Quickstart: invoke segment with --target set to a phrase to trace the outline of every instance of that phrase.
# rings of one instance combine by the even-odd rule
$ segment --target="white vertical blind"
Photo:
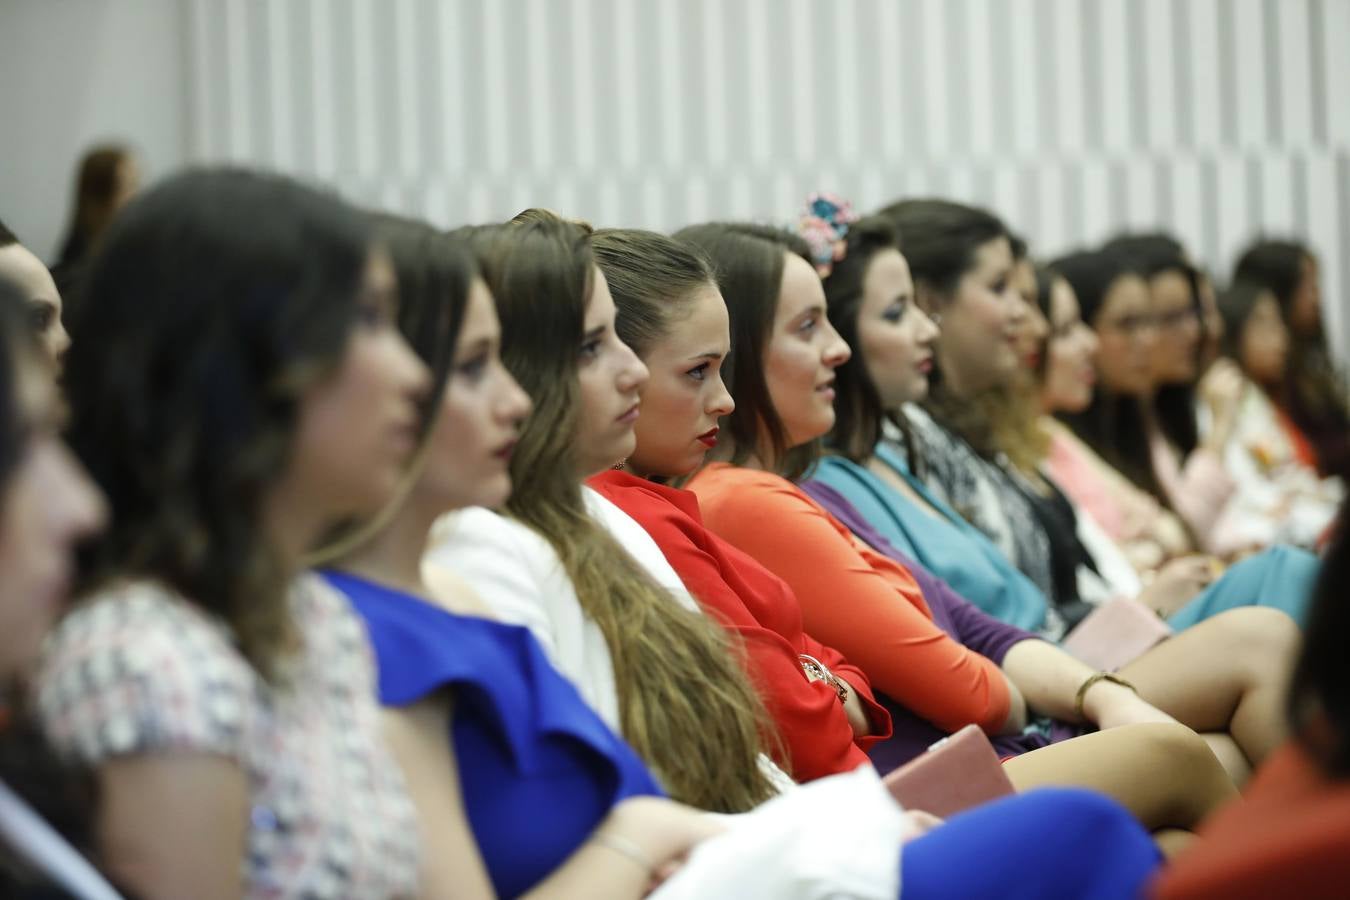
[[[1350,183],[1350,105],[1343,100],[1350,73],[1350,0],[757,0],[191,0],[184,29],[190,77],[187,138],[193,158],[254,163],[333,184],[358,201],[388,205],[447,225],[507,217],[526,205],[548,205],[597,223],[671,229],[698,219],[736,217],[788,221],[811,189],[844,192],[864,211],[904,195],[943,194],[993,207],[1044,256],[1097,241],[1125,228],[1172,230],[1224,281],[1241,246],[1259,234],[1291,234],[1312,243],[1322,259],[1328,318],[1337,337],[1350,330]]]

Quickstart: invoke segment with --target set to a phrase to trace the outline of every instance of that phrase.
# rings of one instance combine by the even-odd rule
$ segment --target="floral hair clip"
[[[835,264],[844,258],[846,251],[846,238],[850,226],[861,218],[849,203],[830,193],[811,193],[798,220],[798,233],[808,243],[817,272],[823,280],[829,276]]]

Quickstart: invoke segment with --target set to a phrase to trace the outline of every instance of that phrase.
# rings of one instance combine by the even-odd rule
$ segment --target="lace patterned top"
[[[54,746],[90,766],[120,755],[175,751],[219,754],[237,763],[248,777],[251,805],[246,857],[240,861],[243,895],[252,898],[402,897],[416,894],[419,856],[416,819],[400,773],[380,738],[373,659],[363,628],[343,598],[313,575],[296,580],[290,603],[305,645],[287,663],[277,687],[265,681],[237,650],[226,626],[165,588],[150,582],[133,582],[108,589],[73,610],[57,628],[47,646],[36,683],[38,712]]]
[[[904,408],[924,463],[916,468],[926,487],[941,500],[987,536],[1052,602],[1048,615],[1057,616],[1055,606],[1057,602],[1048,538],[1030,503],[1006,469],[982,457],[964,440],[933,419],[927,411],[911,404]],[[883,439],[900,453],[904,452],[903,443],[888,438]]]

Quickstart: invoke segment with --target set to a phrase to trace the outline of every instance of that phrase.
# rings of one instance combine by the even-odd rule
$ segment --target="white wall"
[[[358,201],[419,213],[445,225],[505,217],[528,205],[548,205],[602,224],[669,228],[711,216],[790,220],[808,190],[832,188],[866,209],[903,195],[942,194],[994,207],[1047,255],[1132,227],[1173,229],[1223,280],[1239,247],[1260,232],[1291,233],[1309,241],[1321,255],[1328,320],[1343,351],[1350,339],[1350,0],[180,0],[0,0],[0,104],[0,212],[48,243],[63,212],[70,164],[83,141],[113,129],[142,142],[156,171],[183,158],[255,163],[334,183]]]
[[[181,165],[186,157],[184,87],[187,68],[183,35],[184,7],[175,0],[0,0],[0,217],[45,259],[53,256],[65,228],[76,163],[90,143],[112,139],[129,142],[140,151],[146,171],[152,176]]]

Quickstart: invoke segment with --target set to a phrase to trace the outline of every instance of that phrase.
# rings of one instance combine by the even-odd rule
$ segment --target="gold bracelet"
[[[1138,692],[1134,685],[1125,679],[1113,673],[1104,671],[1098,671],[1087,678],[1079,687],[1076,693],[1074,707],[1075,718],[1081,721],[1085,719],[1084,710],[1084,703],[1087,691],[1094,685],[1100,681],[1107,681],[1128,688],[1138,696]]]
[[[625,857],[642,868],[648,878],[655,877],[655,867],[647,855],[635,842],[616,834],[601,832],[596,832],[591,837],[591,841],[612,850]]]

